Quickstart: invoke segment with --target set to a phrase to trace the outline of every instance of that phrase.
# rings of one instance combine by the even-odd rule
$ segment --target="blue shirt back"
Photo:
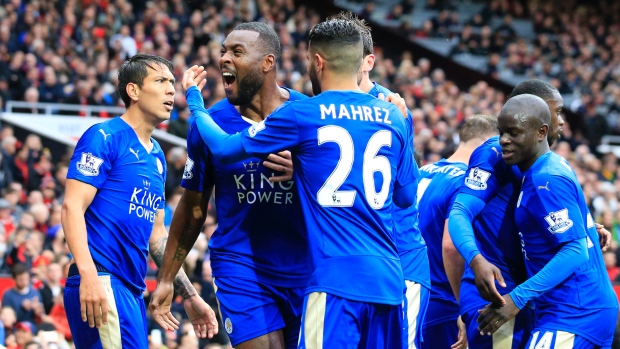
[[[149,153],[132,129],[122,118],[118,117],[90,127],[82,136],[73,153],[68,171],[67,178],[81,181],[98,189],[97,193],[85,213],[88,247],[95,262],[123,281],[134,294],[141,295],[146,286],[145,281],[147,266],[148,243],[157,211],[164,208],[164,186],[166,174],[165,155],[156,140],[152,139],[153,147]]]
[[[402,208],[395,206],[393,214],[394,220],[394,230],[404,275],[405,280],[417,282],[428,288],[431,288],[429,259],[428,257],[427,246],[419,228],[418,209],[417,203],[407,208]],[[408,115],[406,121],[408,133],[408,146],[412,147],[412,153],[414,143],[413,122],[411,114],[408,109]],[[392,93],[390,90],[379,84],[373,82],[373,87],[368,93],[373,96],[378,97],[381,92],[386,97]],[[420,176],[417,163],[414,162],[414,170],[416,179]]]
[[[516,170],[506,164],[503,160],[498,135],[489,139],[482,144],[472,153],[467,171],[460,192],[474,196],[484,201],[486,205],[474,222],[474,231],[479,251],[492,264],[498,267],[501,271],[507,286],[503,288],[496,283],[497,290],[502,294],[508,293],[525,280],[525,272],[524,265],[520,250],[520,243],[514,217],[514,211],[519,192],[512,189],[520,184]],[[461,287],[460,298],[461,314],[487,304],[480,296],[475,284],[473,271],[466,265]]]
[[[392,228],[392,190],[416,182],[411,148],[407,146],[407,125],[395,105],[358,91],[326,91],[313,98],[290,103],[282,107],[263,122],[250,128],[242,134],[242,143],[247,154],[265,154],[289,148],[294,155],[295,177],[303,210],[310,251],[310,271],[312,275],[306,292],[326,292],[349,300],[397,305],[402,303],[404,280]]]
[[[418,204],[420,212],[420,227],[424,240],[428,242],[428,257],[430,264],[434,266],[430,271],[431,284],[430,301],[426,316],[425,324],[429,326],[449,320],[455,320],[459,314],[459,307],[445,271],[442,254],[442,242],[444,233],[445,221],[449,218],[450,209],[457,195],[467,168],[466,164],[459,162],[451,162],[443,159],[438,162],[424,166],[420,170],[421,176],[418,185]]]
[[[587,238],[589,261],[557,286],[535,299],[537,318],[537,326],[562,330],[580,335],[599,345],[608,345],[609,341],[596,331],[603,327],[598,325],[609,320],[601,309],[618,307],[618,303],[605,268],[594,223],[590,214],[580,185],[573,171],[563,157],[549,151],[539,158],[525,173],[516,212],[516,220],[522,245],[522,250],[528,277],[535,275],[554,257],[564,243],[574,240]]]
[[[286,287],[305,287],[308,281],[307,242],[300,227],[303,220],[296,187],[294,180],[277,183],[269,182],[269,177],[274,176],[274,171],[263,166],[261,158],[251,158],[244,161],[228,165],[224,165],[214,158],[201,137],[194,121],[190,126],[187,139],[188,149],[188,159],[181,185],[187,189],[202,192],[211,190],[215,184],[215,198],[218,220],[218,226],[209,243],[212,270],[215,277],[235,277],[253,280],[272,285]],[[242,131],[252,125],[251,120],[243,118],[236,108],[227,99],[223,99],[208,110],[214,121],[227,133],[232,134]],[[305,95],[289,89],[290,95],[289,101],[307,99]]]

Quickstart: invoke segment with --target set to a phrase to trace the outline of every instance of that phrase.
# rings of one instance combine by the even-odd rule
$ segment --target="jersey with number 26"
[[[306,292],[324,292],[351,300],[396,305],[401,304],[404,281],[392,228],[392,193],[394,188],[408,185],[415,181],[412,152],[406,145],[407,129],[402,115],[394,105],[359,91],[327,91],[310,99],[292,102],[282,107],[262,122],[244,131],[242,141],[245,151],[250,155],[271,153],[288,148],[294,156],[295,177],[303,210],[310,251],[310,280]]]

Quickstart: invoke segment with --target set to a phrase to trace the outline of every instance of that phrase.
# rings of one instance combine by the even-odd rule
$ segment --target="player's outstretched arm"
[[[480,312],[478,320],[479,325],[478,328],[482,335],[486,333],[490,335],[494,333],[502,325],[517,315],[520,310],[530,301],[541,295],[560,284],[580,267],[589,260],[587,238],[583,238],[565,243],[551,260],[537,273],[532,277],[517,287],[509,294],[503,296],[506,301],[506,306],[499,306],[492,303],[486,306]]]
[[[80,274],[80,298],[81,316],[83,321],[88,321],[90,327],[100,328],[102,324],[107,324],[108,305],[106,293],[99,279],[97,271],[88,246],[86,226],[84,214],[97,193],[97,188],[93,186],[74,179],[68,179],[66,185],[65,196],[61,213],[61,220],[66,240]]]
[[[453,243],[449,233],[449,220],[447,219],[444,226],[444,231],[442,241],[442,257],[447,277],[457,301],[459,301],[461,279],[463,275],[465,266],[463,257],[459,253]]]
[[[205,142],[214,156],[220,162],[224,164],[231,164],[250,157],[245,151],[241,142],[241,133],[230,135],[223,131],[213,120],[204,106],[204,102],[202,96],[201,91],[206,83],[204,67],[193,66],[184,73],[182,81],[182,86],[185,92],[187,103],[192,114],[196,119],[196,125],[204,142]]]
[[[209,305],[200,298],[184,271],[179,267],[176,275],[174,284],[179,294],[183,297],[185,309],[194,327],[196,334],[202,338],[207,337],[211,338],[219,331],[215,314]],[[162,283],[157,286],[162,288],[160,293],[170,295],[165,298],[160,297],[156,300],[152,300],[150,306],[153,317],[164,329],[171,330],[177,330],[179,322],[174,318],[170,312],[170,306],[172,299],[173,293],[166,289],[166,283]],[[157,266],[161,268],[164,263],[164,253],[168,240],[168,234],[164,226],[164,210],[160,209],[156,218],[150,240],[149,241],[150,255]]]
[[[450,236],[455,246],[466,262],[474,272],[476,286],[482,298],[488,301],[504,305],[505,301],[500,295],[495,286],[496,279],[501,286],[506,287],[501,271],[495,266],[488,262],[480,253],[477,247],[473,227],[473,221],[478,214],[482,211],[485,205],[484,201],[471,195],[464,193],[459,193],[450,212],[448,228]]]

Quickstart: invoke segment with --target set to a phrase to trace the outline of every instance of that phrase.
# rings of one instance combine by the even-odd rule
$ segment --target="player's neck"
[[[374,86],[373,82],[370,79],[368,75],[369,74],[364,74],[362,79],[359,85],[359,87],[363,92],[368,93]]]
[[[460,162],[465,164],[469,164],[469,160],[472,153],[475,148],[465,145],[460,145],[453,154],[453,155],[448,158],[447,161],[450,162]]]
[[[518,167],[522,173],[525,173],[539,158],[545,154],[550,151],[548,144],[545,141],[537,152],[532,157],[525,161],[521,163],[517,164]]]
[[[322,92],[333,90],[361,90],[357,83],[357,75],[349,75],[335,74],[328,72],[322,74],[320,81],[321,89]]]
[[[290,92],[279,87],[275,81],[272,83],[265,83],[261,89],[254,96],[252,100],[249,104],[239,106],[239,111],[242,116],[256,122],[259,122],[263,120],[277,108],[290,99]]]
[[[121,116],[121,117],[135,132],[140,141],[144,144],[147,148],[151,146],[151,137],[156,125],[150,123],[141,113],[134,111],[136,110],[127,109],[126,113]]]

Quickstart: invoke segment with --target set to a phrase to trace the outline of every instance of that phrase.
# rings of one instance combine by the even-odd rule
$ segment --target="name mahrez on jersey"
[[[134,187],[133,192],[130,199],[129,210],[128,214],[134,214],[140,218],[143,218],[153,223],[162,200],[162,197],[154,193],[149,192],[147,188],[142,188]]]
[[[292,204],[293,196],[292,188],[294,183],[293,181],[281,182],[276,183],[269,181],[269,179],[264,173],[251,173],[245,174],[233,175],[237,191],[238,203],[246,203],[250,204],[259,203]],[[280,190],[275,186],[278,186]]]
[[[320,104],[321,120],[327,119],[325,118],[329,116],[333,119],[340,119],[345,118],[351,120],[355,120],[377,122],[382,122],[387,124],[391,124],[390,117],[390,112],[388,109],[377,107],[361,106],[338,104],[340,105],[332,104],[327,105]]]

